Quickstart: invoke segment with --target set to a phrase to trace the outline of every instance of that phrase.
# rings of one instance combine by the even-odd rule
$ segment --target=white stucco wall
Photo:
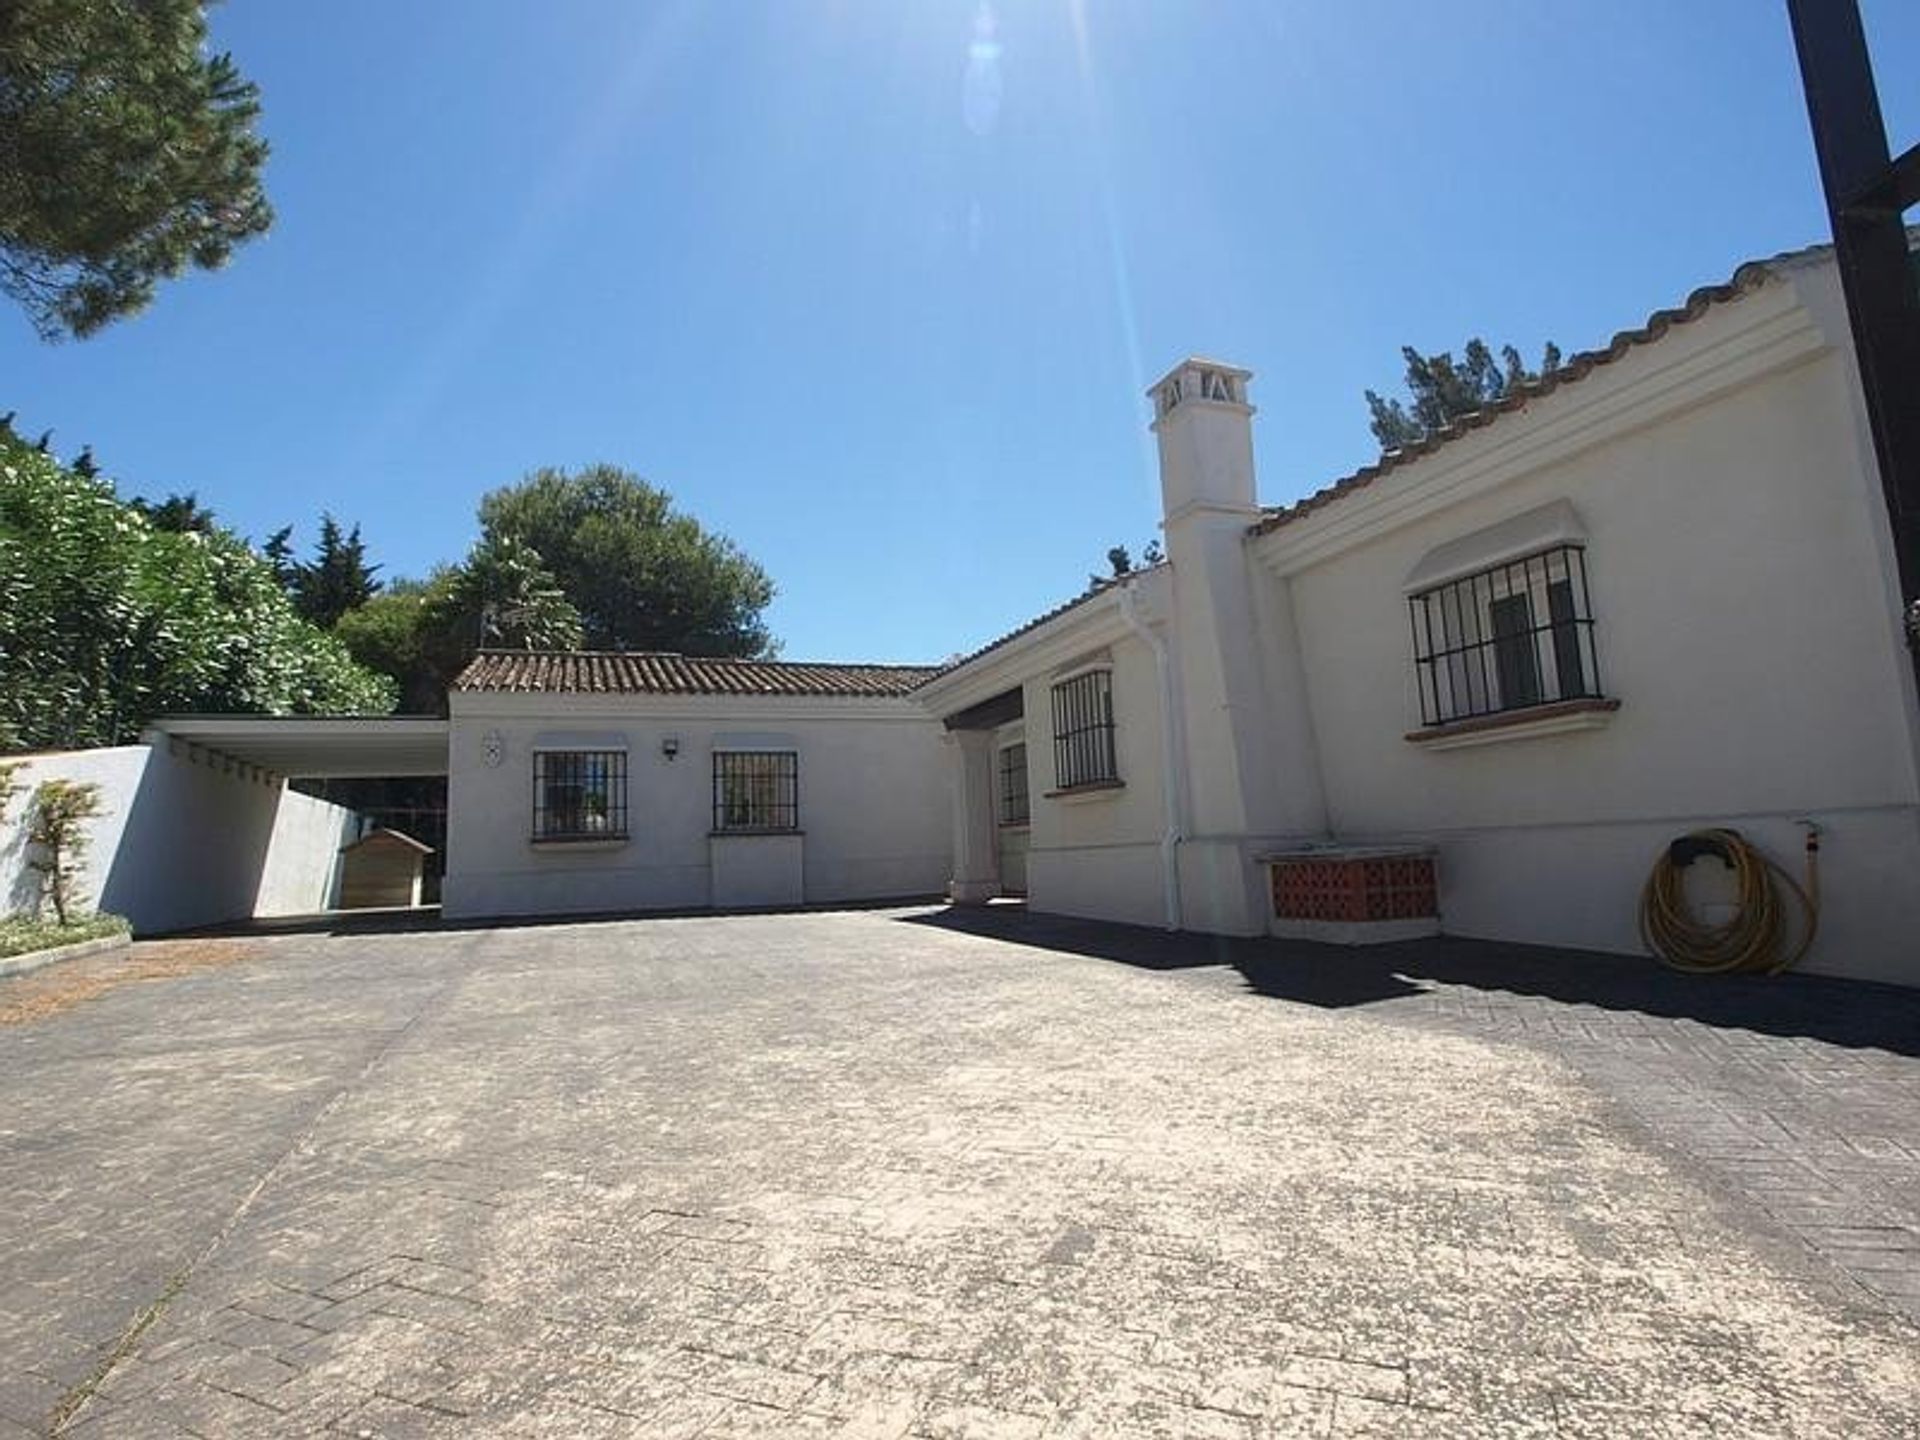
[[[963,744],[947,746],[948,772],[958,798],[992,820],[984,832],[998,840],[997,746],[1017,733],[1026,742],[1030,820],[1024,839],[1024,876],[1029,907],[1037,911],[1153,925],[1165,924],[1167,887],[1161,842],[1166,832],[1164,718],[1158,668],[1152,647],[1123,620],[1116,592],[1109,591],[981,662],[916,692],[930,714],[963,722],[968,709],[1019,690],[1024,716],[1017,724],[1003,724],[984,737],[976,775],[963,773]],[[1111,672],[1117,788],[1058,796],[1051,689],[1060,679],[1102,665]],[[1137,611],[1142,622],[1165,634],[1165,571],[1136,579],[1144,596]],[[1000,859],[998,842],[984,860],[989,892]]]
[[[337,806],[286,790],[280,782],[182,746],[177,754],[143,744],[26,756],[15,781],[24,785],[0,827],[0,890],[9,906],[26,906],[38,876],[25,868],[24,822],[33,787],[53,777],[100,786],[104,813],[87,826],[90,844],[80,885],[85,905],[128,917],[138,935],[160,933],[263,915],[301,913],[325,908],[331,897],[339,846],[353,835],[354,815]]]
[[[946,775],[938,725],[908,701],[723,697],[455,694],[452,700],[445,914],[458,917],[704,908],[745,892],[713,888],[712,754],[715,747],[794,749],[799,754],[800,898],[810,904],[935,895],[949,878],[951,839]],[[618,740],[628,747],[629,839],[603,847],[532,843],[534,746],[567,736]],[[735,856],[730,875],[758,895],[791,894],[791,846]],[[501,737],[501,764],[486,763],[484,738],[492,731]],[[678,740],[678,756],[668,759],[661,744],[670,735]]]
[[[1443,924],[1452,933],[1635,952],[1638,888],[1667,840],[1700,825],[1734,825],[1800,877],[1803,817],[1824,826],[1822,935],[1805,969],[1920,982],[1920,820],[1911,723],[1882,555],[1880,497],[1858,443],[1849,356],[1829,347],[1807,357],[1803,344],[1786,362],[1699,402],[1532,468],[1507,458],[1533,417],[1519,415],[1485,432],[1486,467],[1454,466],[1460,499],[1360,529],[1362,497],[1326,508],[1322,527],[1355,526],[1315,559],[1312,519],[1270,541],[1290,592],[1332,832],[1343,840],[1430,839],[1440,847]],[[1435,752],[1403,738],[1420,725],[1403,582],[1433,548],[1557,499],[1571,501],[1584,525],[1602,686],[1622,707],[1602,729]],[[1715,345],[1780,305],[1764,295],[1739,302],[1585,382],[1566,398],[1602,402],[1648,366],[1710,359]],[[1429,460],[1377,483],[1381,508],[1447,478]],[[1284,663],[1287,634],[1263,635],[1267,664]]]
[[[1160,842],[1165,826],[1159,681],[1151,649],[1140,639],[1127,634],[1082,656],[1051,665],[1022,682],[1032,814],[1026,863],[1030,907],[1050,913],[1107,918],[1144,925],[1164,924],[1165,904]],[[1056,796],[1051,690],[1057,675],[1096,658],[1111,666],[1116,767],[1123,787],[1076,796]]]
[[[282,792],[252,913],[260,917],[309,914],[329,908],[337,903],[342,848],[359,836],[359,821],[351,810],[287,788]]]
[[[774,908],[802,905],[806,901],[805,834],[776,834],[714,835],[709,841],[711,902],[716,908],[733,909],[763,907]]]

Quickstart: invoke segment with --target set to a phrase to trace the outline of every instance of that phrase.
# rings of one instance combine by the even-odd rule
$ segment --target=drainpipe
[[[1178,863],[1178,847],[1185,837],[1182,822],[1181,754],[1178,739],[1179,713],[1174,672],[1167,641],[1139,616],[1134,584],[1130,579],[1119,586],[1119,611],[1124,622],[1148,644],[1154,656],[1161,694],[1163,753],[1163,803],[1167,822],[1160,845],[1162,861],[1167,930],[1176,932],[1182,928],[1182,907]]]

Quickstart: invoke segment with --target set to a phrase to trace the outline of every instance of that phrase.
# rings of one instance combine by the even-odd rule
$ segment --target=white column
[[[953,873],[949,886],[949,900],[956,904],[982,904],[999,894],[992,784],[992,733],[987,730],[962,730],[949,731],[945,737],[951,759],[950,770],[953,785],[952,808],[954,828]]]

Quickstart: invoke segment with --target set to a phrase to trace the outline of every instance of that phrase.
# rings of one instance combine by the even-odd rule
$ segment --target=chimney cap
[[[1247,383],[1253,374],[1250,370],[1214,361],[1191,357],[1176,366],[1147,392],[1152,402],[1155,428],[1176,410],[1198,404],[1203,408],[1225,408],[1244,416],[1251,416],[1254,408],[1247,402]]]
[[[1253,374],[1251,370],[1222,361],[1191,354],[1173,366],[1145,392],[1149,395],[1154,395],[1169,381],[1191,369],[1201,369],[1231,376],[1243,382],[1252,378]]]

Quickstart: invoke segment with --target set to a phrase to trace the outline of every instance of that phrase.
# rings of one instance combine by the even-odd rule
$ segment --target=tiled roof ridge
[[[875,669],[928,669],[939,667],[915,662],[799,660],[781,657],[769,658],[701,655],[683,651],[654,650],[522,648],[507,646],[488,646],[475,651],[476,656],[535,656],[581,658],[654,659],[680,660],[708,664]]]
[[[487,649],[479,652],[452,684],[460,692],[535,693],[803,695],[857,697],[899,696],[935,672],[937,667],[886,662],[799,661],[700,656],[655,651]]]
[[[1832,256],[1832,244],[1820,243],[1741,263],[1726,282],[1695,288],[1682,305],[1654,311],[1640,328],[1617,332],[1603,348],[1579,352],[1552,371],[1526,383],[1497,402],[1456,420],[1409,446],[1386,452],[1377,460],[1288,505],[1266,507],[1249,531],[1258,535],[1285,525],[1394,471],[1556,389],[1584,378],[1593,370],[1665,335],[1674,326],[1696,319],[1715,305],[1738,299],[1784,273],[1821,263]],[[1119,580],[1102,580],[1080,594],[936,670],[921,686],[974,661],[1110,591]],[[1910,240],[1920,245],[1920,226],[1909,227]],[[1159,566],[1148,566],[1131,573],[1140,575]]]
[[[1742,263],[1726,281],[1695,288],[1680,306],[1655,310],[1641,326],[1617,332],[1605,346],[1577,353],[1557,368],[1516,387],[1499,400],[1453,420],[1410,445],[1384,452],[1380,458],[1288,505],[1266,507],[1250,533],[1263,534],[1289,524],[1392,473],[1558,389],[1581,380],[1603,365],[1611,364],[1633,350],[1658,341],[1678,325],[1696,320],[1718,305],[1738,300],[1787,273],[1824,261],[1832,255],[1832,244],[1817,244]],[[1920,239],[1920,228],[1909,233]]]

